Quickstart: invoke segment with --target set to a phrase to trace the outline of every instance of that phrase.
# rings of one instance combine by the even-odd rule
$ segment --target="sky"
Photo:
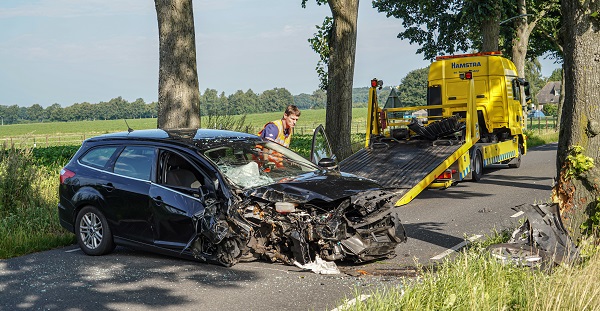
[[[27,107],[36,104],[46,107],[56,103],[64,107],[83,102],[96,103],[121,96],[131,102],[142,97],[147,103],[158,100],[158,28],[153,0],[1,0],[0,5],[0,105]],[[230,95],[239,90],[246,91],[250,89],[258,94],[276,87],[285,88],[295,95],[302,93],[312,94],[318,87],[319,81],[315,68],[319,57],[311,48],[307,40],[317,31],[315,25],[321,25],[324,17],[331,14],[328,6],[320,6],[309,0],[305,9],[301,8],[301,0],[193,0],[199,84],[201,93],[208,88]],[[354,87],[369,86],[371,78],[383,79],[385,85],[398,85],[408,72],[428,66],[429,62],[416,52],[418,46],[395,37],[402,29],[400,20],[388,17],[372,8],[371,1],[362,0],[359,8]],[[556,65],[550,60],[542,61],[542,76],[549,76]]]

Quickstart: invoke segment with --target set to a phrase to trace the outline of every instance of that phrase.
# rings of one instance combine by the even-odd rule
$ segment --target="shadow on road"
[[[88,256],[79,251],[67,253],[64,249],[51,251],[51,255],[46,252],[33,254],[0,262],[0,284],[2,305],[0,310],[32,309],[77,310],[91,309],[96,310],[114,310],[118,308],[148,309],[153,308],[160,309],[181,306],[189,307],[189,298],[175,294],[173,290],[167,289],[185,282],[195,284],[199,287],[227,288],[238,287],[239,283],[251,280],[257,282],[258,276],[253,272],[240,270],[135,251],[118,247],[112,254],[99,257]],[[197,299],[193,301],[198,309],[202,308]],[[204,299],[210,300],[211,296]]]
[[[464,241],[464,239],[460,238],[450,235],[441,233],[443,227],[447,227],[449,224],[438,222],[425,222],[423,223],[418,223],[404,224],[406,232],[408,238],[419,240],[425,242],[445,248],[449,248],[454,246]]]
[[[552,190],[552,179],[548,177],[524,176],[509,176],[501,174],[493,174],[497,169],[492,168],[485,171],[485,174],[479,182],[481,184],[491,185],[495,185],[514,188],[515,187],[520,188],[524,188],[540,190]]]

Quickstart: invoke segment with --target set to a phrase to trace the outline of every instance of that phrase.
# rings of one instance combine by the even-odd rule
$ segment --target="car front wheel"
[[[84,253],[95,256],[102,255],[112,252],[115,247],[111,231],[103,214],[96,208],[92,206],[86,206],[77,214],[76,221],[75,231],[78,243]]]

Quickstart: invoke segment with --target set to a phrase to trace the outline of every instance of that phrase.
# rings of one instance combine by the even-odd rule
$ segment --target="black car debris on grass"
[[[393,257],[396,245],[406,240],[405,232],[396,214],[392,213],[393,195],[373,181],[322,167],[335,163],[326,157],[319,166],[288,149],[250,134],[217,130],[161,130],[157,129],[108,134],[88,139],[61,172],[60,179],[58,212],[61,225],[75,234],[80,247],[87,255],[101,255],[109,253],[118,245],[231,266],[240,261],[261,260],[305,265],[317,259],[329,261],[345,260],[363,262]]]

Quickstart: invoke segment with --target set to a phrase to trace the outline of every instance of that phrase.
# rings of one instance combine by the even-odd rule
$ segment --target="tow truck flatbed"
[[[435,171],[464,145],[456,141],[443,140],[435,141],[399,141],[391,140],[384,143],[375,144],[370,148],[363,148],[341,162],[340,167],[342,171],[377,181],[386,188],[393,188],[397,195],[401,197],[427,179],[432,180],[440,173]]]

